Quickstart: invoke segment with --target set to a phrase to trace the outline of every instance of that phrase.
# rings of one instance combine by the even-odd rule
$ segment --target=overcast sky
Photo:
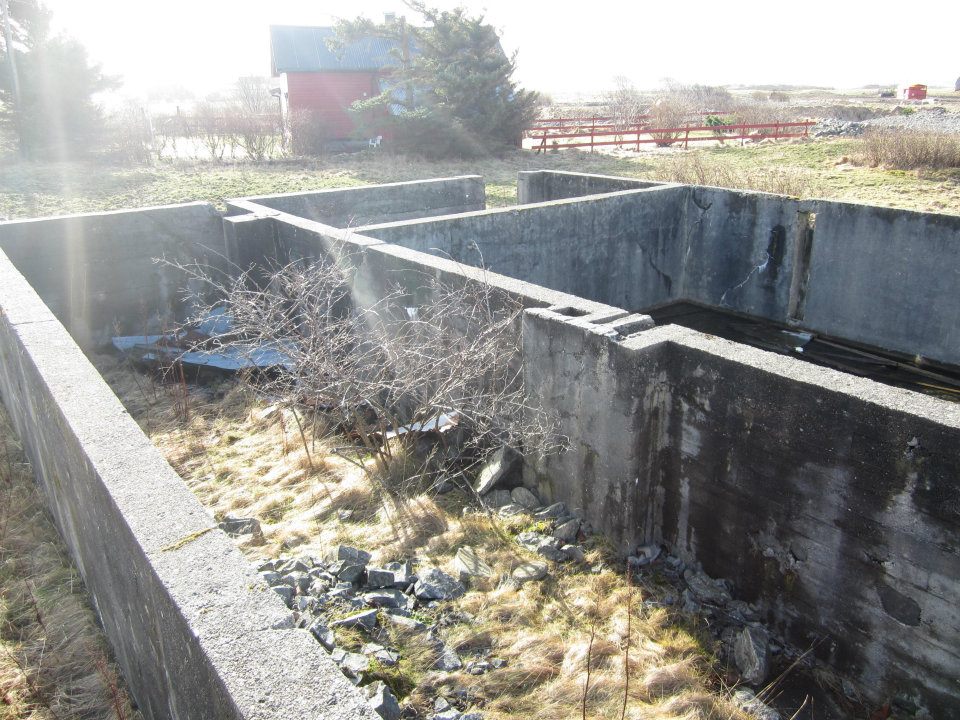
[[[918,0],[908,3],[809,0],[789,2],[751,0],[671,3],[639,2],[548,3],[523,0],[488,0],[481,2],[435,0],[428,4],[443,8],[465,5],[499,28],[506,51],[519,50],[517,77],[525,87],[557,94],[573,92],[595,93],[611,88],[615,77],[623,74],[641,88],[654,88],[667,76],[683,82],[711,84],[809,84],[848,88],[877,83],[920,83],[952,87],[960,71],[960,2]],[[129,90],[138,91],[157,85],[182,84],[202,94],[225,87],[238,76],[269,74],[269,24],[330,24],[335,16],[381,18],[386,10],[413,17],[400,0],[176,0],[44,0],[54,13],[55,25],[82,41],[109,73],[122,75]]]

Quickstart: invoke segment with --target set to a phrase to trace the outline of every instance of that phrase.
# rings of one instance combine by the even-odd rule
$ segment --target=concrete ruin
[[[904,696],[939,717],[956,717],[960,707],[960,404],[671,324],[655,323],[656,309],[687,302],[820,335],[866,351],[883,350],[905,365],[951,370],[960,364],[960,217],[719,189],[546,171],[520,173],[517,206],[486,211],[482,178],[469,177],[233,200],[224,215],[206,203],[0,223],[0,394],[26,447],[61,532],[78,564],[138,704],[148,718],[374,717],[361,696],[307,632],[290,629],[288,614],[136,425],[83,354],[121,331],[148,332],[182,313],[178,270],[152,261],[160,256],[242,269],[350,248],[361,258],[355,296],[374,300],[393,283],[422,298],[424,276],[455,282],[470,278],[496,285],[523,303],[523,370],[528,389],[561,417],[568,450],[524,471],[524,481],[547,499],[574,506],[623,551],[652,541],[734,583],[739,598],[760,604],[769,627],[857,682],[870,699]]]

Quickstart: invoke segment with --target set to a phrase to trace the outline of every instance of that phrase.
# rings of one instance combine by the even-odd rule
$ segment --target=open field
[[[906,209],[960,214],[960,170],[936,171],[894,171],[853,165],[861,141],[854,139],[827,139],[813,141],[724,147],[686,152],[671,150],[627,156],[571,151],[537,155],[528,151],[486,160],[432,162],[372,153],[333,156],[323,160],[225,164],[203,163],[158,164],[151,167],[116,166],[91,163],[8,163],[0,168],[0,216],[15,218],[140,207],[205,199],[217,204],[230,197],[478,173],[486,179],[489,206],[500,206],[515,203],[516,174],[519,170],[542,169],[577,171],[668,180],[686,180],[686,175],[677,176],[678,158],[700,159],[704,165],[721,168],[717,184],[773,191],[781,190],[783,174],[791,176],[787,190],[799,187],[802,196],[855,201]]]

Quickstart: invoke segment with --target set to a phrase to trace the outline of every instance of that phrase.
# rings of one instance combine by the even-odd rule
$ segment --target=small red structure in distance
[[[913,84],[915,85],[905,86],[900,89],[900,98],[906,100],[922,100],[927,98],[927,86],[922,84]]]

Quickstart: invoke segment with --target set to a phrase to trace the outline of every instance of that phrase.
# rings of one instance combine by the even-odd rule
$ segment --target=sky
[[[429,5],[445,9],[463,5],[498,28],[506,52],[518,51],[516,79],[527,88],[555,94],[599,94],[613,87],[616,76],[624,76],[641,89],[656,88],[665,79],[713,85],[800,84],[850,88],[871,84],[923,84],[952,87],[960,72],[960,2],[916,0],[908,4],[849,0],[761,1],[660,3],[648,2],[564,3],[521,0],[432,0]],[[127,92],[136,96],[155,86],[182,85],[201,95],[226,88],[240,75],[269,75],[269,24],[326,25],[338,17],[382,18],[385,11],[415,17],[399,0],[175,0],[43,0],[54,13],[54,27],[78,38],[107,73],[122,75]]]

